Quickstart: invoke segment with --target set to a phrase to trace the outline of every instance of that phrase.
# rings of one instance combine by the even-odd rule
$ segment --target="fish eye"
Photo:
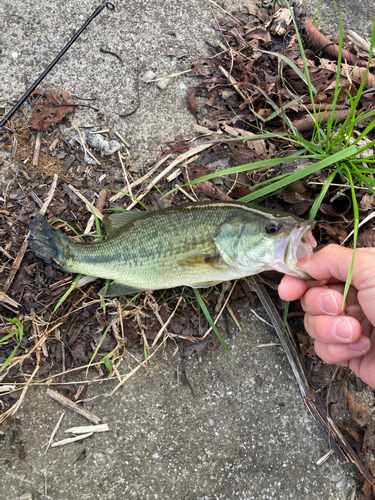
[[[271,235],[276,235],[280,230],[283,227],[282,224],[274,222],[268,222],[266,226],[266,232]]]

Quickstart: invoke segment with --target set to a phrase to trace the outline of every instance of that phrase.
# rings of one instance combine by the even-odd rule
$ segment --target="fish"
[[[267,270],[274,270],[304,279],[312,278],[296,266],[298,258],[312,255],[316,242],[312,234],[314,221],[306,221],[292,214],[272,210],[241,202],[221,201],[205,201],[178,205],[155,211],[121,211],[102,218],[107,238],[91,243],[77,243],[48,223],[42,214],[37,214],[30,225],[29,246],[37,257],[65,272],[84,274],[113,281],[98,293],[108,297],[126,295],[141,292],[185,286],[196,288],[205,288],[226,281],[242,278]]]

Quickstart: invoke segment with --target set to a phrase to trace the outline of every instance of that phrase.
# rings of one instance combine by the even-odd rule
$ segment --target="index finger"
[[[279,285],[278,290],[279,295],[282,300],[291,301],[296,300],[304,295],[308,289],[315,287],[324,286],[327,282],[327,280],[305,280],[294,277],[287,275],[285,275],[282,279]]]

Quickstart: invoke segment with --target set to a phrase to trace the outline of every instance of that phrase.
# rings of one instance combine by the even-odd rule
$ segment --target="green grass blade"
[[[9,338],[15,336],[16,338],[17,344],[13,351],[8,357],[0,368],[0,372],[7,368],[11,362],[18,350],[20,346],[23,339],[24,334],[24,330],[23,325],[17,318],[7,318],[0,315],[1,318],[17,326],[17,329],[11,332],[0,340],[0,344],[5,341]]]
[[[333,125],[334,116],[336,108],[338,97],[340,93],[340,79],[342,51],[343,37],[343,31],[342,20],[341,15],[339,11],[336,4],[335,4],[337,11],[338,9],[340,29],[339,36],[339,47],[337,68],[336,77],[334,96],[331,108],[331,112],[328,117],[326,128],[326,151],[329,147],[329,144],[332,140],[335,129]],[[332,129],[332,135],[330,134]]]
[[[187,183],[182,185],[182,187],[192,185],[209,180],[214,178],[246,171],[258,169],[271,167],[280,164],[284,162],[293,160],[300,159],[300,155],[289,156],[291,157],[281,158],[276,158],[267,160],[263,160],[256,162],[233,167],[202,176]],[[179,188],[176,187],[167,193],[163,195],[163,198],[171,194]],[[304,158],[311,158],[311,156],[304,156]]]
[[[78,274],[73,282],[70,287],[64,294],[60,299],[55,307],[53,311],[53,313],[55,313],[65,300],[76,287],[78,283],[82,276],[82,274]]]
[[[344,289],[343,296],[342,308],[344,308],[344,304],[349,290],[353,273],[355,258],[357,243],[358,234],[359,228],[359,211],[355,193],[354,185],[351,173],[349,168],[345,166],[346,171],[348,175],[349,181],[351,188],[351,193],[353,206],[354,220],[353,248],[353,254],[352,259]]]
[[[324,182],[320,192],[318,196],[314,202],[310,210],[309,217],[310,221],[311,220],[315,219],[316,215],[323,200],[332,182],[338,171],[338,169],[335,169],[326,179]]]
[[[147,211],[149,211],[149,209],[139,200],[135,197],[128,193],[122,190],[113,190],[107,189],[105,190],[110,192],[117,193],[122,193],[135,201],[139,204]],[[107,209],[105,210],[121,210],[125,211],[127,209],[122,209],[117,207],[115,208]]]
[[[284,111],[296,104],[301,102],[300,101],[307,95],[303,95],[287,103],[283,106],[283,109]],[[279,108],[278,110],[274,112],[266,118],[263,120],[266,122],[271,120],[275,118],[281,114],[281,109]]]
[[[102,358],[102,360],[105,365],[109,371],[108,379],[109,378],[111,378],[113,371],[113,367],[112,363],[107,354],[106,356]]]
[[[221,343],[232,358],[234,359],[232,354],[230,350],[225,341],[219,332],[214,322],[213,321],[211,316],[199,292],[197,289],[193,288],[194,293],[199,304],[207,320],[219,339]]]
[[[238,200],[244,202],[248,202],[271,193],[288,185],[293,182],[311,174],[328,166],[339,162],[347,158],[356,154],[357,150],[356,146],[351,146],[344,150],[328,156],[322,160],[314,164],[292,173],[286,178],[275,182],[270,185],[265,187]]]
[[[68,223],[65,221],[61,219],[56,219],[51,222],[51,225],[55,224],[56,222],[60,222],[67,226],[73,232],[84,242],[85,242],[84,238]]]
[[[305,77],[303,73],[293,61],[284,55],[279,53],[264,50],[257,48],[260,52],[268,54],[278,58],[284,62],[292,68],[293,70],[309,88],[313,93],[317,93],[317,89],[312,85],[309,77]],[[302,50],[301,53],[303,51],[303,47],[302,46]],[[293,17],[293,13],[292,15],[292,19]],[[297,27],[296,30],[297,32]]]

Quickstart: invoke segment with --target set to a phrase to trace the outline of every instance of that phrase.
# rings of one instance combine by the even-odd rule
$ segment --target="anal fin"
[[[193,288],[208,288],[212,286],[214,286],[220,283],[222,283],[222,281],[209,281],[205,282],[202,282],[188,285],[191,286]]]
[[[106,287],[103,287],[98,293],[98,295],[108,297],[112,297],[123,296],[127,295],[141,292],[145,291],[145,289],[129,286],[124,284],[116,283],[115,281],[111,283]]]

